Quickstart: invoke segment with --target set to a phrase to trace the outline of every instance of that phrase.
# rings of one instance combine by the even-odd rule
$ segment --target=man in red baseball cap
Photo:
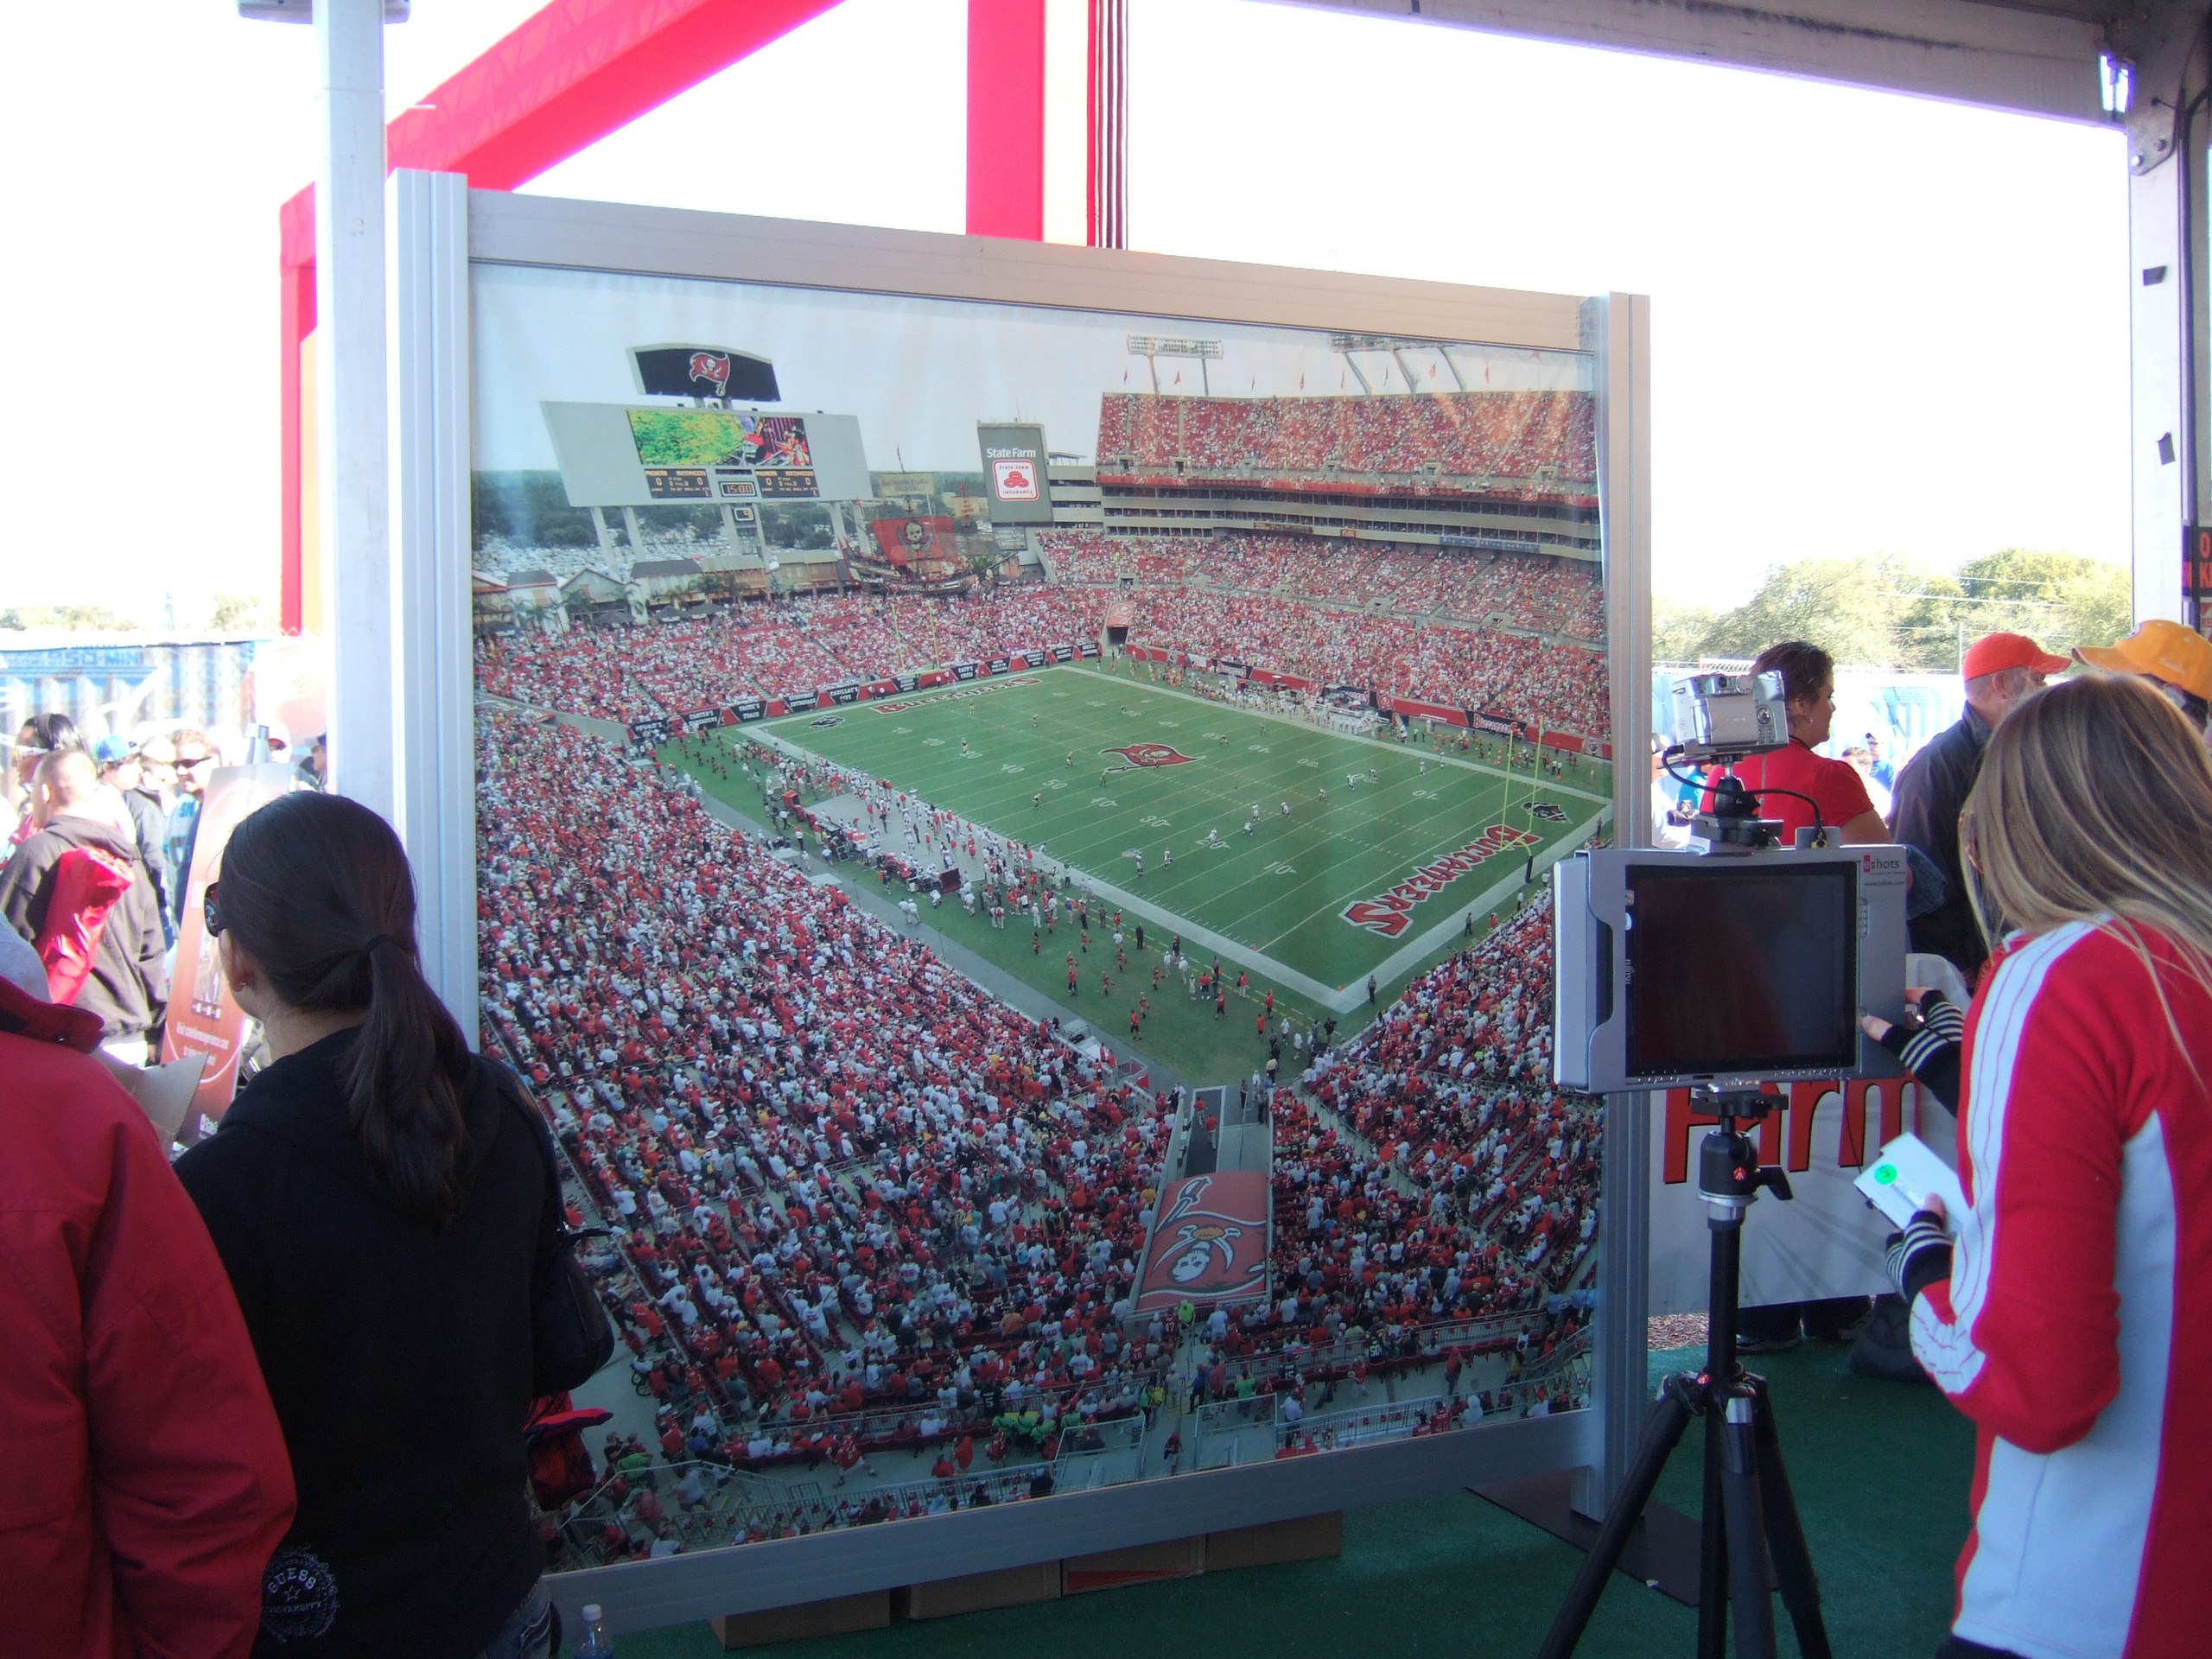
[[[1943,871],[1948,886],[1943,905],[1909,922],[1912,949],[1945,957],[1973,983],[1988,954],[1968,902],[1959,853],[1959,817],[1965,801],[1974,783],[1989,734],[2018,702],[2070,666],[2068,658],[2045,651],[2032,639],[2012,632],[1982,636],[1967,650],[1961,666],[1967,708],[1959,721],[1931,740],[1897,775],[1889,830],[1898,842],[1917,847]]]

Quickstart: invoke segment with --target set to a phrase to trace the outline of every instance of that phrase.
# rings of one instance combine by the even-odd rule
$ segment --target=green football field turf
[[[1510,771],[1496,739],[1484,762],[1450,747],[1441,759],[1419,737],[1408,743],[1347,737],[1306,723],[1207,701],[1130,674],[1066,666],[803,714],[745,730],[877,778],[1073,867],[1116,902],[1182,932],[1192,956],[1206,950],[1275,978],[1327,1008],[1363,1004],[1366,976],[1390,982],[1520,885],[1530,850],[1539,870],[1587,838],[1606,814],[1607,767],[1585,761],[1562,780],[1532,779],[1524,745]],[[1397,931],[1361,925],[1345,913],[1473,844],[1475,851],[1396,903],[1365,912]],[[1484,833],[1500,826],[1538,838],[1483,853]]]

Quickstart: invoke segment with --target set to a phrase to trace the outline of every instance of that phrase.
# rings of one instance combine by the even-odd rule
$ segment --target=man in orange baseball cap
[[[2141,623],[2133,632],[2108,647],[2075,647],[2074,656],[2087,665],[2103,671],[2151,678],[2168,698],[2182,709],[2193,728],[2212,742],[2212,726],[2208,726],[2208,714],[2212,711],[2212,641],[2179,622],[2156,618]]]
[[[1889,829],[1897,842],[1918,848],[1943,872],[1948,887],[1942,904],[1908,923],[1914,950],[1945,957],[1973,983],[1988,953],[1968,902],[1959,854],[1959,816],[1976,779],[1988,735],[2019,701],[2071,665],[2067,658],[2045,651],[2031,638],[2015,632],[1995,632],[1980,638],[1967,650],[1961,666],[1966,708],[1959,722],[1932,738],[1897,774]]]

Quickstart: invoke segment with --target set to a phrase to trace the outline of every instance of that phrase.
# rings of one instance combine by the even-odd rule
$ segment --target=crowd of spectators
[[[1449,478],[1521,480],[1548,477],[1585,483],[1595,478],[1594,401],[1586,391],[1458,391],[1355,397],[1222,398],[1111,392],[1102,398],[1096,451],[1101,475],[1185,465],[1185,471],[1313,472],[1332,465],[1356,474],[1417,474],[1429,469]]]
[[[1430,549],[1259,533],[1185,537],[1118,537],[1091,531],[1053,531],[1040,537],[1058,581],[1071,586],[1132,585],[1140,588],[1202,587],[1357,607],[1378,607],[1408,619],[1434,613],[1478,623],[1497,619],[1510,628],[1598,641],[1605,634],[1602,588],[1595,566],[1560,556],[1510,552],[1440,553]]]
[[[1063,580],[1056,586],[1015,585],[965,597],[836,597],[749,604],[723,616],[479,641],[477,677],[482,690],[532,705],[620,721],[698,710],[1096,638],[1109,604],[1128,617],[1128,644],[1506,715],[1542,729],[1591,735],[1606,729],[1607,671],[1600,651],[1478,620],[1493,615],[1593,639],[1603,633],[1600,601],[1589,575],[1560,561],[1512,555],[1467,559],[1354,546],[1322,554],[1296,538],[1254,537],[1116,544],[1081,532],[1054,532],[1050,549]],[[1095,584],[1122,575],[1122,560],[1135,563],[1143,580],[1109,600]],[[1360,608],[1376,594],[1389,595],[1389,609]]]
[[[1469,1312],[1497,1312],[1558,1290],[1569,1282],[1596,1230],[1600,1123],[1595,1102],[1560,1092],[1550,1084],[1552,938],[1548,907],[1536,904],[1416,981],[1336,1059],[1318,1065],[1306,1079],[1315,1096],[1368,1143],[1430,1226],[1452,1217],[1486,1240],[1471,1274],[1464,1262],[1454,1289]],[[1433,1274],[1448,1244],[1433,1238],[1427,1261]],[[1440,1297],[1446,1282],[1432,1279],[1432,1293]]]
[[[479,728],[484,1020],[554,1110],[558,1137],[620,1246],[604,1280],[642,1387],[710,1421],[703,1451],[741,1465],[837,1462],[842,1454],[983,1435],[1007,1405],[1088,1421],[1134,1410],[1139,1372],[1161,1358],[1120,1327],[1166,1132],[1147,1096],[1101,1078],[1058,1033],[991,998],[918,944],[721,825],[652,768],[560,725],[488,713]]]

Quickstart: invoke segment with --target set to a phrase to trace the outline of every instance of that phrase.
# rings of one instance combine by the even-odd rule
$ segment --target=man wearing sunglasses
[[[188,728],[175,734],[174,772],[177,797],[168,816],[164,839],[168,867],[173,874],[168,898],[175,919],[181,922],[195,845],[199,817],[207,788],[219,761],[214,749],[204,733]]]

